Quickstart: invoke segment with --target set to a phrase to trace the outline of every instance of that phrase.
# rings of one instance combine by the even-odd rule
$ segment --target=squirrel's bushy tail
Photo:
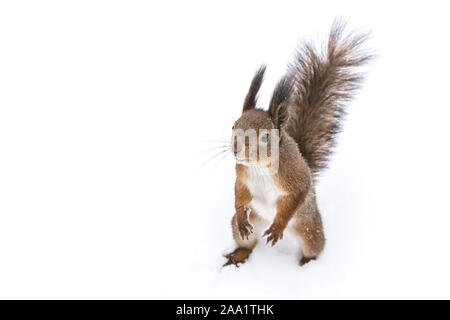
[[[289,112],[290,116],[286,128],[288,132],[296,141],[303,156],[306,160],[314,176],[326,166],[328,158],[334,146],[334,136],[340,131],[342,118],[345,113],[345,107],[359,86],[363,76],[356,68],[365,64],[372,56],[365,52],[362,46],[367,38],[367,34],[360,35],[352,33],[345,34],[345,26],[343,22],[335,21],[331,30],[326,51],[323,55],[308,44],[304,44],[297,52],[294,62],[290,67],[290,72],[295,78],[295,91]]]

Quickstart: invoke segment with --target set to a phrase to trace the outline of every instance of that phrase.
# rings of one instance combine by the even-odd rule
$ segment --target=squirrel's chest
[[[259,215],[267,220],[272,221],[275,217],[278,198],[283,194],[281,190],[279,190],[275,184],[271,175],[266,168],[259,167],[253,166],[255,167],[248,167],[249,175],[246,184],[252,196],[252,200],[250,205]]]

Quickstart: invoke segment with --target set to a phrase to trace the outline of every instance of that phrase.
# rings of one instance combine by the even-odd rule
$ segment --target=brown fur
[[[263,64],[256,73],[253,79],[247,95],[244,101],[243,110],[243,111],[248,110],[254,109],[256,105],[258,92],[261,86],[266,68]]]
[[[287,131],[296,141],[303,156],[306,160],[313,175],[317,175],[319,171],[326,167],[327,161],[334,146],[336,134],[341,130],[341,121],[344,114],[346,105],[359,87],[363,78],[361,74],[354,69],[360,67],[370,60],[372,56],[363,51],[363,45],[368,36],[367,34],[357,34],[351,33],[346,36],[344,34],[344,23],[336,21],[333,25],[329,38],[326,53],[322,54],[318,52],[309,44],[304,44],[298,51],[295,59],[290,68],[290,73],[294,74],[296,91],[289,111],[292,116],[287,124]]]
[[[335,23],[331,31],[326,55],[322,56],[314,51],[309,45],[305,45],[297,54],[296,60],[285,77],[276,86],[267,112],[256,108],[256,97],[264,76],[265,66],[261,67],[255,75],[244,103],[242,116],[235,122],[233,129],[254,129],[258,132],[263,129],[268,130],[276,128],[280,129],[279,150],[279,169],[269,177],[281,194],[277,199],[275,216],[272,222],[264,220],[251,206],[253,196],[248,188],[249,170],[245,165],[236,164],[235,203],[235,214],[232,220],[233,236],[239,248],[226,256],[228,260],[226,265],[243,263],[248,259],[263,229],[269,226],[263,234],[273,246],[281,239],[286,228],[289,228],[298,239],[302,249],[301,265],[316,258],[324,248],[325,242],[321,217],[316,202],[313,177],[325,166],[334,142],[335,135],[340,128],[340,121],[344,111],[344,105],[351,97],[361,79],[361,75],[354,72],[354,68],[366,62],[370,58],[359,50],[366,36],[342,36],[343,24]],[[236,139],[233,135],[232,145],[237,155],[237,149],[245,148],[245,161],[250,161],[247,141],[238,147]],[[258,155],[257,162],[260,167],[267,166],[270,160]]]

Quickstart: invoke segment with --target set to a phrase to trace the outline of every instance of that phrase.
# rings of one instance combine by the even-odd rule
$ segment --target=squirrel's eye
[[[269,134],[267,133],[265,134],[261,137],[261,141],[264,142],[268,142],[269,138]]]

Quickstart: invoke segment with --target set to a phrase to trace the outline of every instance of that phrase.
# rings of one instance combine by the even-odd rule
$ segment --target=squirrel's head
[[[274,91],[267,111],[256,107],[257,96],[263,80],[266,67],[263,64],[255,74],[244,102],[242,114],[240,118],[234,123],[231,145],[231,149],[235,157],[237,162],[246,165],[257,164],[264,165],[269,165],[274,152],[278,150],[281,135],[280,131],[288,116],[288,108],[289,101],[293,88],[293,77],[289,75],[281,79],[277,85]]]

